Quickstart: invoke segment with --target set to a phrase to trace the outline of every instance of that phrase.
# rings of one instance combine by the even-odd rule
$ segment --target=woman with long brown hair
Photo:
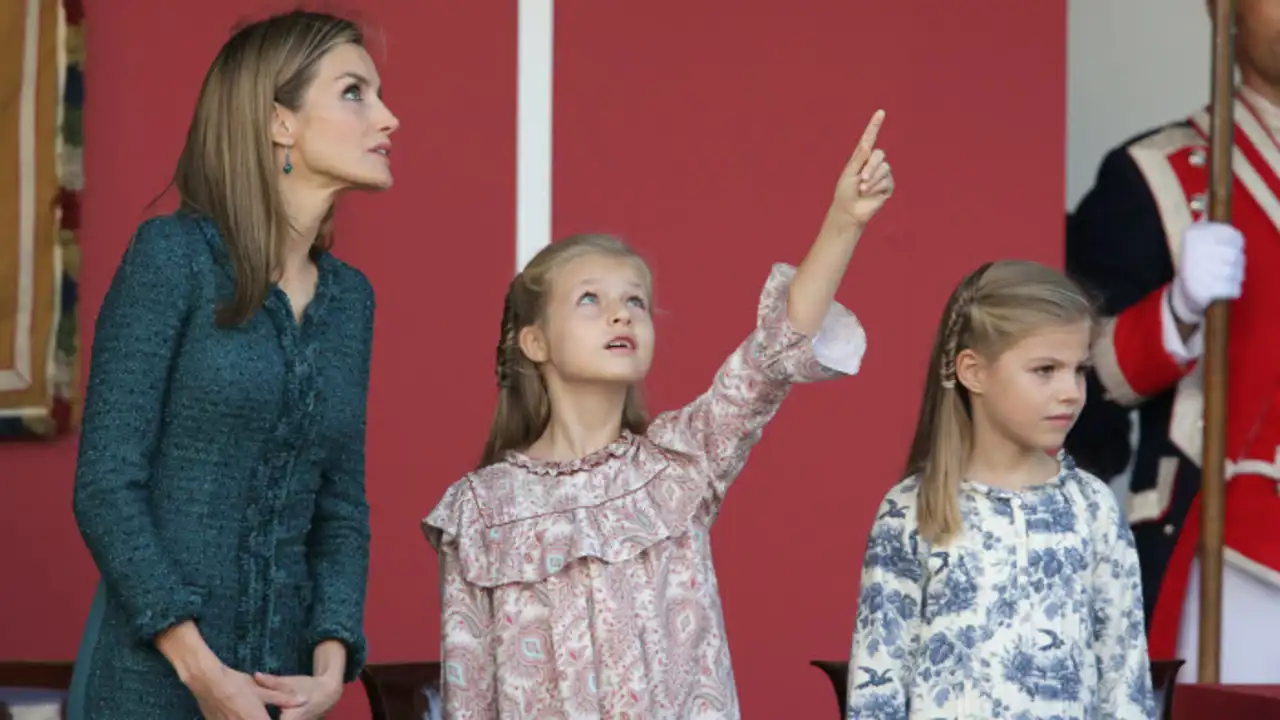
[[[356,25],[341,17],[300,11],[264,19],[238,30],[221,49],[206,76],[173,181],[181,201],[177,212],[143,221],[125,253],[98,315],[74,496],[76,521],[103,578],[85,631],[72,703],[85,718],[252,718],[320,718],[364,663],[363,614],[370,534],[364,480],[365,415],[374,311],[373,290],[364,275],[331,254],[334,200],[344,190],[390,187],[389,137],[399,123],[379,98],[379,76]]]

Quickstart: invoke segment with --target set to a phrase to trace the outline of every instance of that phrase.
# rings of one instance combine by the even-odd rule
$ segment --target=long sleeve
[[[75,479],[73,505],[78,527],[111,595],[120,602],[138,642],[147,643],[170,626],[199,617],[204,594],[188,583],[159,537],[150,506],[151,459],[161,432],[170,373],[189,314],[194,287],[192,265],[186,250],[190,242],[170,220],[154,219],[141,224],[115,273],[97,319]]]
[[[1166,143],[1167,131],[1110,154],[1100,167],[1097,183],[1074,214],[1067,238],[1068,272],[1100,294],[1106,318],[1099,341],[1096,359],[1098,378],[1110,399],[1122,405],[1133,405],[1174,385],[1187,371],[1186,358],[1166,346],[1166,294],[1175,274],[1170,242],[1180,242],[1183,223],[1190,220],[1183,193],[1164,152],[1147,146]],[[1175,178],[1170,183],[1156,181],[1166,173]],[[1146,174],[1134,158],[1143,158]]]
[[[494,622],[491,591],[468,583],[463,578],[455,544],[447,543],[439,548],[439,569],[442,603],[442,692],[445,717],[455,720],[492,720],[499,717],[497,693]]]
[[[776,413],[793,384],[823,380],[857,372],[866,347],[865,333],[853,313],[833,303],[816,337],[805,336],[788,325],[786,311],[787,289],[796,269],[780,263],[773,268],[760,298],[756,328],[721,366],[710,388],[689,405],[656,418],[648,434],[657,444],[682,452],[701,461],[711,481],[711,490],[718,503],[745,464],[751,448],[758,442],[766,425]]]
[[[370,521],[366,493],[365,470],[366,417],[375,306],[373,291],[366,283],[364,296],[361,365],[356,390],[360,395],[359,432],[348,436],[331,467],[322,474],[308,547],[313,583],[313,602],[310,637],[311,646],[328,639],[341,640],[347,647],[346,682],[353,682],[357,678],[366,658],[367,646],[363,630],[363,622],[369,563]]]
[[[1101,164],[1095,184],[1067,220],[1065,266],[1068,273],[1088,289],[1098,294],[1105,319],[1095,349],[1095,369],[1088,376],[1088,399],[1080,418],[1067,439],[1066,447],[1082,466],[1102,477],[1111,477],[1125,470],[1130,461],[1130,409],[1149,395],[1173,385],[1185,370],[1163,350],[1162,308],[1167,287],[1175,275],[1161,206],[1127,145],[1111,152]],[[1154,149],[1147,152],[1144,140],[1138,140],[1136,153],[1144,157],[1151,154],[1155,167],[1169,167]],[[1181,188],[1174,182],[1173,192],[1181,196]]]
[[[1110,491],[1098,482],[1096,495],[1099,505],[1095,527],[1095,555],[1093,567],[1095,648],[1099,676],[1098,691],[1099,704],[1097,716],[1121,720],[1155,718],[1153,691],[1144,623],[1141,577],[1133,535]]]
[[[905,719],[910,716],[911,694],[921,640],[924,567],[919,555],[917,534],[915,530],[915,481],[908,481],[892,489],[881,504],[869,535],[861,576],[861,586],[849,665],[847,691],[849,720]]]
[[[1195,355],[1180,338],[1167,299],[1169,290],[1167,286],[1146,296],[1136,304],[1115,316],[1104,320],[1095,347],[1096,373],[1106,392],[1107,399],[1125,406],[1136,406],[1148,398],[1172,388],[1191,368]],[[1199,338],[1193,337],[1193,346]]]

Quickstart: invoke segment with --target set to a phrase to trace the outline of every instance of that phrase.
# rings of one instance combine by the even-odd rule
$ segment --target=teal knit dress
[[[75,483],[73,511],[102,579],[84,634],[71,703],[78,715],[89,720],[199,718],[198,705],[153,643],[160,631],[192,618],[213,651],[228,666],[249,673],[310,674],[314,645],[325,639],[340,639],[348,648],[347,681],[355,679],[366,655],[362,628],[370,534],[365,488],[365,418],[374,307],[372,287],[362,274],[326,252],[315,255],[320,274],[315,296],[298,323],[284,293],[273,287],[263,308],[242,325],[225,329],[214,322],[215,306],[234,292],[233,269],[217,227],[203,216],[181,213],[149,219],[140,226],[115,275],[98,316]]]

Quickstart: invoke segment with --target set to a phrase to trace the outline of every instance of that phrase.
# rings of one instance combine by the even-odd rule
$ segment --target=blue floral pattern
[[[1155,712],[1143,619],[1141,582],[1133,536],[1110,489],[1061,453],[1061,471],[1052,481],[1016,492],[965,482],[960,494],[964,531],[944,547],[932,547],[917,533],[917,478],[909,478],[891,489],[879,507],[866,549],[848,681],[848,719],[903,720],[945,718],[995,720],[1118,720],[1154,718]]]

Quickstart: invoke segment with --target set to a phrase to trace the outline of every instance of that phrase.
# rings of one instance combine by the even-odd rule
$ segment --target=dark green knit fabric
[[[355,679],[366,657],[362,627],[370,534],[365,488],[365,417],[374,306],[373,290],[364,275],[326,252],[316,255],[320,282],[299,324],[283,291],[273,288],[264,307],[243,325],[228,329],[215,325],[215,306],[235,289],[227,251],[215,226],[202,216],[177,214],[149,219],[140,226],[114,277],[97,320],[75,485],[74,510],[84,539],[103,578],[106,600],[100,623],[86,628],[86,642],[94,643],[83,700],[88,719],[198,718],[197,704],[152,642],[159,631],[193,618],[212,649],[229,666],[248,672],[310,674],[313,647],[322,639],[336,638],[348,645],[347,681]]]

